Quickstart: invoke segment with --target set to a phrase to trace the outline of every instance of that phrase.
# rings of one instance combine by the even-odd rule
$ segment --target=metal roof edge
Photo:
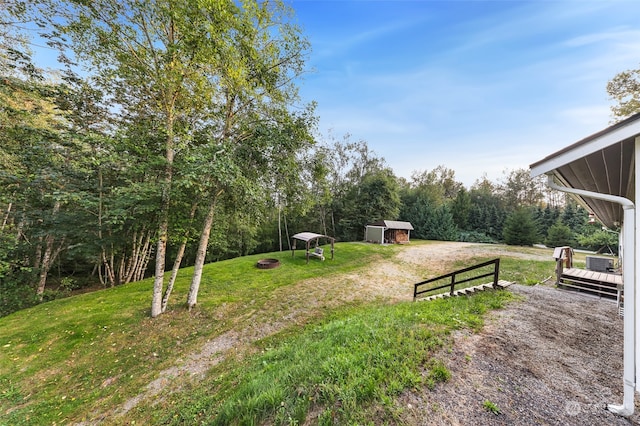
[[[580,158],[611,145],[622,141],[630,137],[640,134],[640,112],[630,117],[576,142],[530,165],[531,176],[535,177],[549,172],[578,158]]]

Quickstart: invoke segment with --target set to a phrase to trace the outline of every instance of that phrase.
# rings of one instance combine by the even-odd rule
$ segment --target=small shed
[[[306,254],[306,258],[307,264],[309,261],[309,257],[314,256],[324,260],[324,251],[318,245],[320,240],[324,239],[329,241],[331,245],[331,258],[333,261],[334,255],[334,245],[335,239],[332,237],[326,235],[309,232],[298,233],[292,236],[292,257],[294,256],[296,248],[296,240],[305,242]],[[315,248],[312,252],[310,249],[312,243],[315,243]]]
[[[385,220],[382,220],[366,226],[365,237],[365,241],[381,244],[387,243],[398,244],[405,244],[410,242],[410,231],[414,229],[410,222]]]

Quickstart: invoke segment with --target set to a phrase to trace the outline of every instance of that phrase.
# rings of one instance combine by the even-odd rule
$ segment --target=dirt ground
[[[405,409],[404,424],[416,425],[621,425],[638,424],[638,415],[628,419],[617,416],[606,410],[607,404],[621,404],[623,387],[622,376],[622,319],[618,317],[614,302],[541,285],[528,287],[515,284],[508,290],[523,297],[522,301],[510,304],[506,309],[493,313],[480,333],[458,332],[453,337],[453,350],[440,353],[438,357],[446,362],[452,374],[451,380],[432,391],[405,393],[399,401]],[[484,408],[485,400],[495,404],[501,413],[495,415]]]
[[[464,331],[453,334],[450,348],[436,355],[448,364],[452,379],[432,390],[406,392],[397,400],[403,414],[399,424],[418,425],[621,425],[638,424],[640,417],[622,418],[607,411],[605,405],[622,403],[622,319],[618,317],[615,302],[542,285],[529,287],[515,284],[508,289],[522,299],[489,315],[484,328],[478,334]],[[262,318],[259,310],[238,323],[238,328],[208,342],[200,352],[193,354],[181,364],[161,373],[157,380],[149,384],[147,392],[129,400],[118,411],[121,416],[142,401],[157,394],[181,376],[202,374],[226,357],[253,342],[313,316],[318,311],[356,299],[411,300],[413,288],[410,284],[425,278],[416,272],[427,265],[434,274],[444,272],[452,260],[483,254],[549,260],[546,256],[522,254],[504,251],[498,246],[445,242],[436,244],[407,246],[395,260],[381,263],[363,273],[344,276],[340,279],[325,281],[320,278],[301,282],[297,290],[285,289],[273,295],[271,308],[282,313],[281,319]],[[495,405],[500,414],[486,411],[485,401]],[[222,307],[218,315],[226,315]]]
[[[407,392],[398,401],[404,410],[403,424],[414,425],[622,425],[637,424],[640,418],[637,414],[628,419],[617,416],[606,410],[607,404],[622,404],[622,365],[623,319],[618,316],[615,302],[546,285],[526,286],[515,284],[508,289],[522,299],[503,310],[492,312],[480,334],[462,330],[452,336],[453,346],[437,355],[448,365],[451,372],[451,380],[431,391]],[[498,415],[485,409],[485,402],[492,403],[499,411]],[[416,250],[412,255],[419,259],[424,254]],[[478,247],[468,246],[461,249],[467,252]]]

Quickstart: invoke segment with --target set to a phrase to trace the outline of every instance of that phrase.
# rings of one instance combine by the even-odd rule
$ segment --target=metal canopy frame
[[[296,246],[296,240],[302,241],[305,243],[306,253],[306,263],[309,264],[310,250],[311,243],[315,241],[317,247],[320,239],[326,239],[330,241],[331,247],[331,259],[334,260],[334,248],[335,238],[326,235],[309,232],[304,232],[293,235],[292,240],[292,258],[295,254]]]

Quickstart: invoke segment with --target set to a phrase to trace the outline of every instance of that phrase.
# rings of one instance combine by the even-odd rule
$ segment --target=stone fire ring
[[[268,258],[270,259],[262,259],[257,262],[257,267],[260,269],[271,269],[276,268],[280,266],[280,261],[277,259]]]

